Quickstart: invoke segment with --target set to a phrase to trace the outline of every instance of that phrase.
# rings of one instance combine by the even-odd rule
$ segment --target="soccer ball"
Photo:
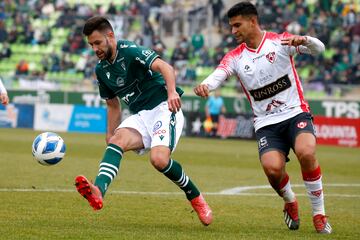
[[[34,140],[32,146],[32,153],[34,157],[40,164],[45,165],[52,165],[56,164],[61,161],[64,156],[66,148],[65,144],[63,140],[58,134],[51,132],[46,132],[39,134]]]

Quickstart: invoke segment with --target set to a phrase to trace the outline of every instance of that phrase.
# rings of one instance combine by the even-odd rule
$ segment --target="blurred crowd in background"
[[[64,82],[67,89],[88,90],[95,89],[94,67],[97,61],[96,57],[91,52],[82,34],[84,20],[98,14],[108,16],[114,26],[117,39],[124,38],[154,49],[161,56],[175,67],[178,84],[185,86],[193,86],[209,74],[219,62],[226,52],[236,47],[237,43],[231,34],[225,12],[237,1],[215,0],[186,0],[182,1],[164,0],[152,0],[102,1],[102,5],[90,0],[52,0],[3,0],[0,4],[0,75],[7,78],[12,87],[23,86],[18,84],[19,80],[39,80],[45,82],[56,82],[57,88]],[[294,34],[317,36],[326,46],[326,51],[322,56],[297,55],[296,65],[303,82],[307,89],[323,92],[327,96],[333,96],[338,86],[347,90],[360,85],[360,1],[324,0],[313,1],[293,0],[258,0],[257,3],[262,27],[269,31],[279,32],[287,31]],[[234,79],[229,79],[228,88],[236,92],[241,90]]]

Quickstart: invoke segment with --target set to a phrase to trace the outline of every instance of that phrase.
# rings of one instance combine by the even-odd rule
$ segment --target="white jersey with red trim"
[[[262,127],[280,122],[290,118],[302,112],[310,112],[310,108],[304,97],[301,82],[295,68],[293,56],[296,53],[301,53],[314,54],[324,50],[324,46],[320,40],[311,37],[307,37],[306,44],[298,47],[288,46],[281,45],[281,39],[286,38],[292,35],[286,32],[281,34],[270,32],[264,32],[263,38],[260,45],[257,49],[249,49],[244,42],[233,50],[225,55],[217,68],[203,83],[208,85],[210,90],[217,88],[220,84],[231,75],[236,75],[238,78],[251,105],[254,115],[254,126],[256,131]]]

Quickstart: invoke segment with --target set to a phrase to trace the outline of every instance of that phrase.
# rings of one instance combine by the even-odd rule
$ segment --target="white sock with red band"
[[[282,196],[282,197],[286,203],[294,202],[296,200],[294,192],[292,190],[288,174],[286,172],[286,175],[284,179],[281,182],[279,186],[279,190],[278,191],[280,196]]]
[[[324,199],[322,183],[322,179],[320,165],[318,168],[311,172],[302,172],[304,182],[307,192],[308,196],[311,200],[313,216],[320,214],[325,215]]]

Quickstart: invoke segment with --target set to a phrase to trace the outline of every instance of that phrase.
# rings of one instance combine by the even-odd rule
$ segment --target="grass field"
[[[127,153],[121,164],[121,170],[106,196],[103,210],[94,212],[88,204],[75,190],[73,182],[76,175],[83,174],[92,179],[96,176],[105,145],[103,135],[66,133],[61,134],[67,145],[66,157],[58,165],[49,167],[38,164],[31,156],[31,142],[39,132],[21,129],[0,129],[0,239],[207,239],[360,239],[360,149],[318,146],[317,155],[322,167],[327,214],[333,227],[333,234],[327,236],[316,234],[312,225],[310,203],[305,194],[298,163],[292,154],[287,168],[299,200],[301,224],[299,231],[289,231],[283,222],[282,201],[269,187],[258,160],[256,143],[249,141],[185,138],[181,140],[173,157],[181,163],[188,174],[203,192],[214,213],[214,223],[208,227],[202,226],[182,192],[172,183],[153,168],[148,161],[148,156],[138,156],[131,152]],[[245,186],[253,187],[236,194],[222,195],[222,191]]]

